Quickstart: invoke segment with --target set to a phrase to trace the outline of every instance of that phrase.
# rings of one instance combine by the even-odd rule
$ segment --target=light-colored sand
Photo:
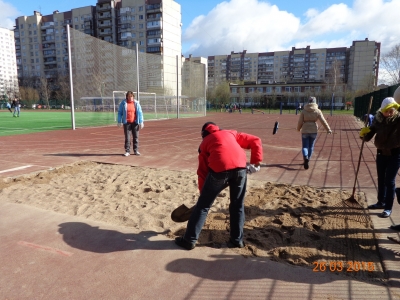
[[[340,263],[346,269],[353,266],[361,271],[345,272],[340,273],[363,279],[383,280],[384,276],[377,251],[370,218],[361,209],[357,210],[343,205],[350,196],[350,192],[335,190],[325,190],[304,186],[293,186],[252,180],[250,175],[246,199],[245,248],[231,250],[246,256],[257,256],[311,268],[321,268],[320,262],[331,263],[331,267],[339,268]],[[195,204],[199,194],[197,188],[197,176],[193,173],[90,162],[80,162],[51,170],[0,181],[0,201],[7,201],[35,206],[44,209],[132,228],[132,232],[152,231],[172,237],[184,234],[186,223],[174,223],[170,217],[171,212],[182,203],[189,207]],[[198,247],[226,247],[226,243],[229,238],[229,192],[226,188],[217,198],[207,219],[198,243]],[[357,195],[358,202],[365,206],[365,196]]]

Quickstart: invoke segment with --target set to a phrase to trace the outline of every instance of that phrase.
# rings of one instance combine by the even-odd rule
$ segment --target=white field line
[[[19,167],[6,170],[0,171],[0,173],[3,173],[15,171],[24,169],[34,166],[32,165],[25,165],[27,166],[23,166]]]

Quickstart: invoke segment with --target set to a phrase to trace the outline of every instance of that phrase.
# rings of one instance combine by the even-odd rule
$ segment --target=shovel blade
[[[188,221],[190,217],[192,212],[193,212],[194,206],[190,208],[189,209],[186,205],[182,204],[182,205],[175,209],[171,214],[171,219],[175,222],[183,222]]]

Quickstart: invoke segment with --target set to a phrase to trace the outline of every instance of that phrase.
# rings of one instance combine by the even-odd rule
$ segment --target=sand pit
[[[248,257],[255,256],[305,267],[324,272],[324,268],[331,268],[330,272],[353,277],[358,279],[384,281],[385,279],[376,245],[376,238],[370,218],[362,209],[358,210],[343,206],[343,201],[351,196],[349,191],[319,189],[307,186],[297,186],[252,180],[250,175],[246,199],[245,248],[229,250]],[[163,234],[171,238],[183,234],[187,223],[174,223],[170,218],[171,211],[183,203],[189,207],[195,204],[198,196],[197,177],[194,173],[89,162],[80,162],[50,170],[0,181],[0,200],[20,203],[58,212],[131,228],[133,233],[148,231]],[[224,189],[215,201],[198,242],[198,248],[203,247],[226,248],[226,243],[229,238],[229,191]],[[358,202],[365,206],[365,197],[360,193],[357,197]]]

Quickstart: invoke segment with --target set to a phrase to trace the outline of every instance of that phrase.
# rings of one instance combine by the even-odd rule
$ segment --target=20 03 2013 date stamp
[[[373,262],[355,261],[316,261],[312,263],[315,267],[313,269],[314,272],[352,272],[367,271],[371,272],[375,271],[375,263]]]

